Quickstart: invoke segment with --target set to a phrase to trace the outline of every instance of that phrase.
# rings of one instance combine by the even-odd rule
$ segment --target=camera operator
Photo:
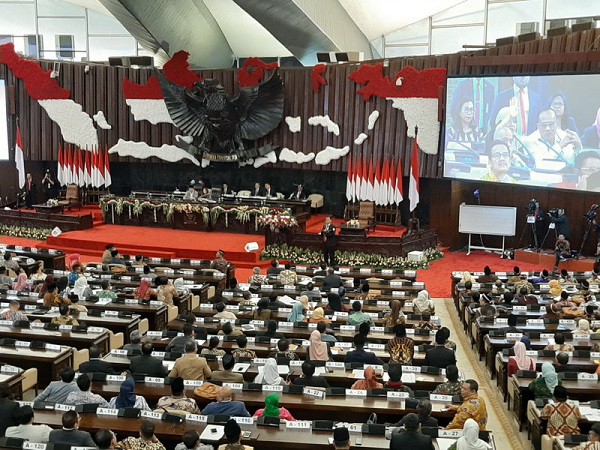
[[[568,240],[566,240],[564,235],[560,234],[556,242],[555,247],[555,258],[556,256],[555,262],[554,271],[558,271],[558,266],[560,261],[571,256],[570,244]]]
[[[56,197],[55,192],[55,185],[56,185],[55,181],[52,177],[50,170],[46,170],[44,178],[41,181],[45,198],[46,201]]]
[[[544,222],[545,216],[544,212],[539,206],[539,202],[533,198],[529,203],[528,208],[528,215],[534,217],[533,223],[531,223],[532,227],[533,243],[532,247],[538,249],[543,241],[545,235],[546,229]]]
[[[563,235],[567,241],[570,239],[570,228],[569,221],[567,217],[564,209],[553,209],[548,212],[551,223],[555,223],[555,229],[556,235]]]

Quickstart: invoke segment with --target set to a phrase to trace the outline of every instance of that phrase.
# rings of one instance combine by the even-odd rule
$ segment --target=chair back
[[[67,187],[65,198],[68,200],[78,200],[79,198],[79,188],[80,187],[75,184],[69,184]]]
[[[358,218],[361,219],[369,219],[374,218],[375,212],[375,206],[374,202],[360,202]]]
[[[322,194],[312,194],[308,197],[311,202],[311,208],[315,208],[315,209],[323,206],[324,204],[324,198]]]
[[[237,194],[237,196],[242,197],[249,197],[251,193],[251,191],[247,190],[240,190]]]

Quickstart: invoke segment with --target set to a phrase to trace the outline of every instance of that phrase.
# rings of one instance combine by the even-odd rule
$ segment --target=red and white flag
[[[419,169],[419,150],[416,137],[415,137],[413,148],[411,160],[411,166],[409,186],[409,195],[410,205],[409,210],[412,212],[416,207],[419,202],[419,184],[420,180]]]
[[[403,200],[403,170],[401,160],[398,160],[397,168],[394,182],[394,186],[392,186],[393,194],[392,203],[400,204]],[[418,176],[418,169],[417,174]]]
[[[63,151],[62,147],[60,148],[59,149],[58,159],[57,170],[57,180],[61,186],[64,184],[63,179]]]
[[[64,170],[64,182],[66,185],[71,184],[73,179],[72,164],[72,152],[70,147],[63,150],[65,151],[65,155],[64,162],[65,163]]]
[[[363,172],[362,165],[363,167],[362,160],[362,155],[359,155],[355,164],[355,178],[354,182],[355,196],[356,200],[359,201],[361,200],[361,196],[360,194],[361,190],[362,176],[362,170]]]
[[[394,161],[393,157],[386,161],[384,172],[385,185],[384,186],[385,190],[384,194],[384,205],[391,205],[394,203],[393,190],[394,174],[395,176],[394,169]]]
[[[353,168],[352,153],[350,153],[348,161],[347,185],[346,188],[346,197],[348,202],[352,201],[354,195],[353,188],[353,179],[354,175],[353,172]]]
[[[84,151],[79,148],[77,149],[78,157],[77,165],[78,175],[78,183],[80,187],[84,187],[86,183],[85,178],[85,156],[83,152]]]
[[[372,154],[369,158],[369,164],[367,184],[367,194],[366,199],[370,201],[374,201],[374,191],[375,177],[375,173],[373,163],[373,157]]]
[[[83,160],[84,160],[84,177],[85,185],[87,186],[91,185],[91,152],[86,149]]]
[[[105,184],[104,171],[104,165],[105,167],[104,159],[104,154],[102,150],[98,148],[98,153],[97,166],[98,172],[97,187],[99,187]]]
[[[17,125],[17,130],[15,152],[15,158],[16,168],[18,171],[18,177],[19,189],[22,189],[25,185],[26,178],[24,162],[24,156],[22,138],[19,127]]]
[[[104,184],[107,189],[112,183],[112,180],[110,172],[110,164],[109,157],[108,148],[105,148],[104,161]]]

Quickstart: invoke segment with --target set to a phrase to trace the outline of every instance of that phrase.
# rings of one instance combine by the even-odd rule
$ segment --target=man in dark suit
[[[345,363],[351,363],[353,362],[358,363],[379,365],[383,365],[383,361],[376,356],[375,353],[366,351],[365,352],[364,348],[366,341],[365,335],[359,333],[354,336],[353,341],[355,350],[348,352],[345,357],[344,360]]]
[[[87,447],[96,447],[96,446],[89,432],[79,430],[79,423],[80,419],[79,415],[76,411],[72,410],[64,413],[62,419],[63,428],[61,429],[51,431],[49,437],[49,443],[56,444],[68,444],[72,446]]]
[[[500,109],[511,106],[511,99],[517,110],[517,115],[516,119],[517,125],[516,134],[521,135],[528,135],[537,130],[537,123],[538,117],[543,108],[541,97],[538,93],[529,89],[528,86],[530,80],[530,76],[517,76],[513,78],[513,86],[497,94],[490,116],[490,129],[495,125],[496,118]]]
[[[264,192],[264,196],[268,198],[274,198],[276,197],[276,193],[275,190],[271,187],[270,183],[265,183]]]
[[[272,267],[267,270],[267,275],[279,275],[284,269],[285,271],[284,267],[281,267],[278,261],[279,260],[274,260],[271,262],[271,266]]]
[[[331,266],[335,265],[335,252],[337,245],[336,229],[331,222],[331,218],[327,217],[325,220],[325,224],[322,230],[321,235],[323,238],[323,251],[324,261],[327,265]]]
[[[7,428],[10,427],[19,425],[15,417],[15,413],[19,407],[19,404],[11,399],[12,395],[9,387],[6,382],[0,382],[0,436],[4,436]]]
[[[422,433],[418,430],[419,426],[419,418],[417,414],[411,413],[404,417],[405,431],[393,432],[390,444],[390,449],[397,450],[410,448],[412,450],[433,450],[434,448],[431,437]]]
[[[263,188],[262,189],[260,183],[255,183],[254,188],[252,191],[252,196],[265,196],[265,192]]]
[[[97,373],[114,374],[114,370],[111,364],[101,359],[101,350],[96,346],[94,345],[89,348],[89,354],[90,360],[87,362],[81,364],[79,370],[82,373]]]
[[[36,185],[33,181],[32,177],[29,172],[26,176],[26,180],[24,188],[25,188],[25,201],[27,208],[31,208],[32,205],[37,203],[37,196]]]
[[[457,103],[464,99],[472,101],[474,106],[473,121],[476,127],[485,132],[490,121],[490,112],[492,108],[495,94],[493,85],[483,78],[467,78],[458,83],[454,92],[450,111],[458,110]]]
[[[334,269],[330,267],[327,270],[327,274],[323,279],[321,287],[321,291],[325,293],[329,293],[331,288],[339,288],[343,283],[340,275],[334,273]]]
[[[293,385],[325,388],[329,388],[330,386],[326,379],[321,376],[314,376],[315,370],[315,365],[310,361],[305,361],[302,365],[303,376],[297,378],[293,381]]]
[[[569,356],[567,352],[560,352],[556,354],[556,359],[558,364],[555,366],[555,370],[557,373],[568,372],[578,372],[577,367],[569,364]]]
[[[149,342],[145,342],[142,346],[142,355],[135,357],[131,360],[130,369],[133,374],[137,373],[152,377],[167,377],[167,370],[163,365],[161,360],[155,357],[151,356],[153,349],[153,345]]]
[[[444,346],[445,342],[447,338],[443,330],[438,330],[435,337],[436,345],[432,348],[426,351],[425,364],[427,366],[431,366],[446,369],[448,365],[456,365],[456,357],[454,351]]]

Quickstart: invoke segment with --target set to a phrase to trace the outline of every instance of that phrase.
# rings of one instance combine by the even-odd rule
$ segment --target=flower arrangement
[[[358,220],[359,219],[352,219],[348,221],[347,221],[346,225],[349,227],[358,228],[360,224]]]
[[[263,214],[258,217],[258,225],[265,227],[269,227],[273,231],[298,226],[298,223],[295,217],[290,215],[289,212],[277,212],[276,210],[272,210]]]
[[[443,258],[443,252],[437,247],[424,250],[424,257],[422,261],[412,261],[402,257],[392,256],[386,256],[375,254],[370,254],[359,252],[350,252],[340,251],[336,252],[336,259],[338,264],[346,266],[397,269],[410,270],[423,269],[427,269],[430,262]],[[322,253],[308,249],[282,244],[284,245],[271,245],[266,247],[261,254],[261,259],[265,260],[270,259],[283,259],[292,261],[296,263],[316,265],[322,263]]]
[[[45,203],[49,206],[58,206],[59,203],[57,199],[50,199]]]
[[[0,235],[19,237],[37,240],[45,240],[50,234],[51,236],[52,229],[39,228],[23,227],[1,224],[0,225]]]

